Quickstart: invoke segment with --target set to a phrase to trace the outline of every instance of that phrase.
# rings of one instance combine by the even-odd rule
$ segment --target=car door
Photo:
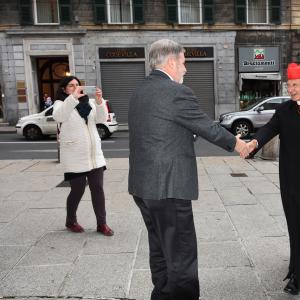
[[[57,124],[52,115],[53,113],[53,107],[50,108],[50,109],[45,112],[45,116],[43,124],[44,128],[43,133],[45,134],[52,135],[56,134],[57,128]]]
[[[256,119],[256,123],[255,127],[257,128],[261,127],[267,123],[271,118],[275,112],[276,108],[286,99],[284,98],[272,98],[267,100],[258,106],[255,110],[257,112]]]

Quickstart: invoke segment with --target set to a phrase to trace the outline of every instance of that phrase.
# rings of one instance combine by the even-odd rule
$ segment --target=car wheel
[[[97,128],[98,132],[101,139],[105,139],[111,136],[111,134],[107,127],[103,125],[99,124],[98,123]]]
[[[42,137],[42,133],[40,129],[40,128],[34,125],[30,125],[24,128],[24,135],[27,140],[37,140],[41,138]]]
[[[247,137],[249,136],[252,131],[252,124],[251,126],[250,122],[244,120],[240,120],[240,121],[235,122],[233,126],[233,131],[234,135],[240,134],[242,138]]]

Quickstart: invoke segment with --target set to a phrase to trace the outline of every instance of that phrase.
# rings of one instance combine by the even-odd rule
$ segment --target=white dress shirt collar
[[[173,82],[175,80],[166,72],[161,69],[155,69],[162,72],[168,76]]]

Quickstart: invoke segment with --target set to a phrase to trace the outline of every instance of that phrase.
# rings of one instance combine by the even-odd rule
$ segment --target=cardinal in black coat
[[[254,139],[248,144],[252,151],[255,147],[257,151],[275,136],[279,134],[280,143],[279,166],[280,187],[282,202],[286,218],[288,228],[290,244],[290,258],[289,271],[285,279],[290,279],[283,291],[293,295],[298,294],[300,281],[300,190],[299,186],[300,170],[300,65],[293,63],[288,65],[288,91],[292,100],[282,103],[277,109],[270,121],[258,131]]]

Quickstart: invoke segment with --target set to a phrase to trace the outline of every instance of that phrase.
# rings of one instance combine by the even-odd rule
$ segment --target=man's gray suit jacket
[[[225,129],[211,120],[200,108],[199,101],[190,88],[171,80],[165,73],[155,70],[147,77],[133,93],[129,105],[129,144],[130,144],[128,189],[130,194],[145,199],[151,199],[155,200],[171,198],[191,200],[198,199],[198,182],[196,158],[194,148],[194,139],[193,134],[200,136],[228,151],[233,151],[236,143],[235,137]]]

